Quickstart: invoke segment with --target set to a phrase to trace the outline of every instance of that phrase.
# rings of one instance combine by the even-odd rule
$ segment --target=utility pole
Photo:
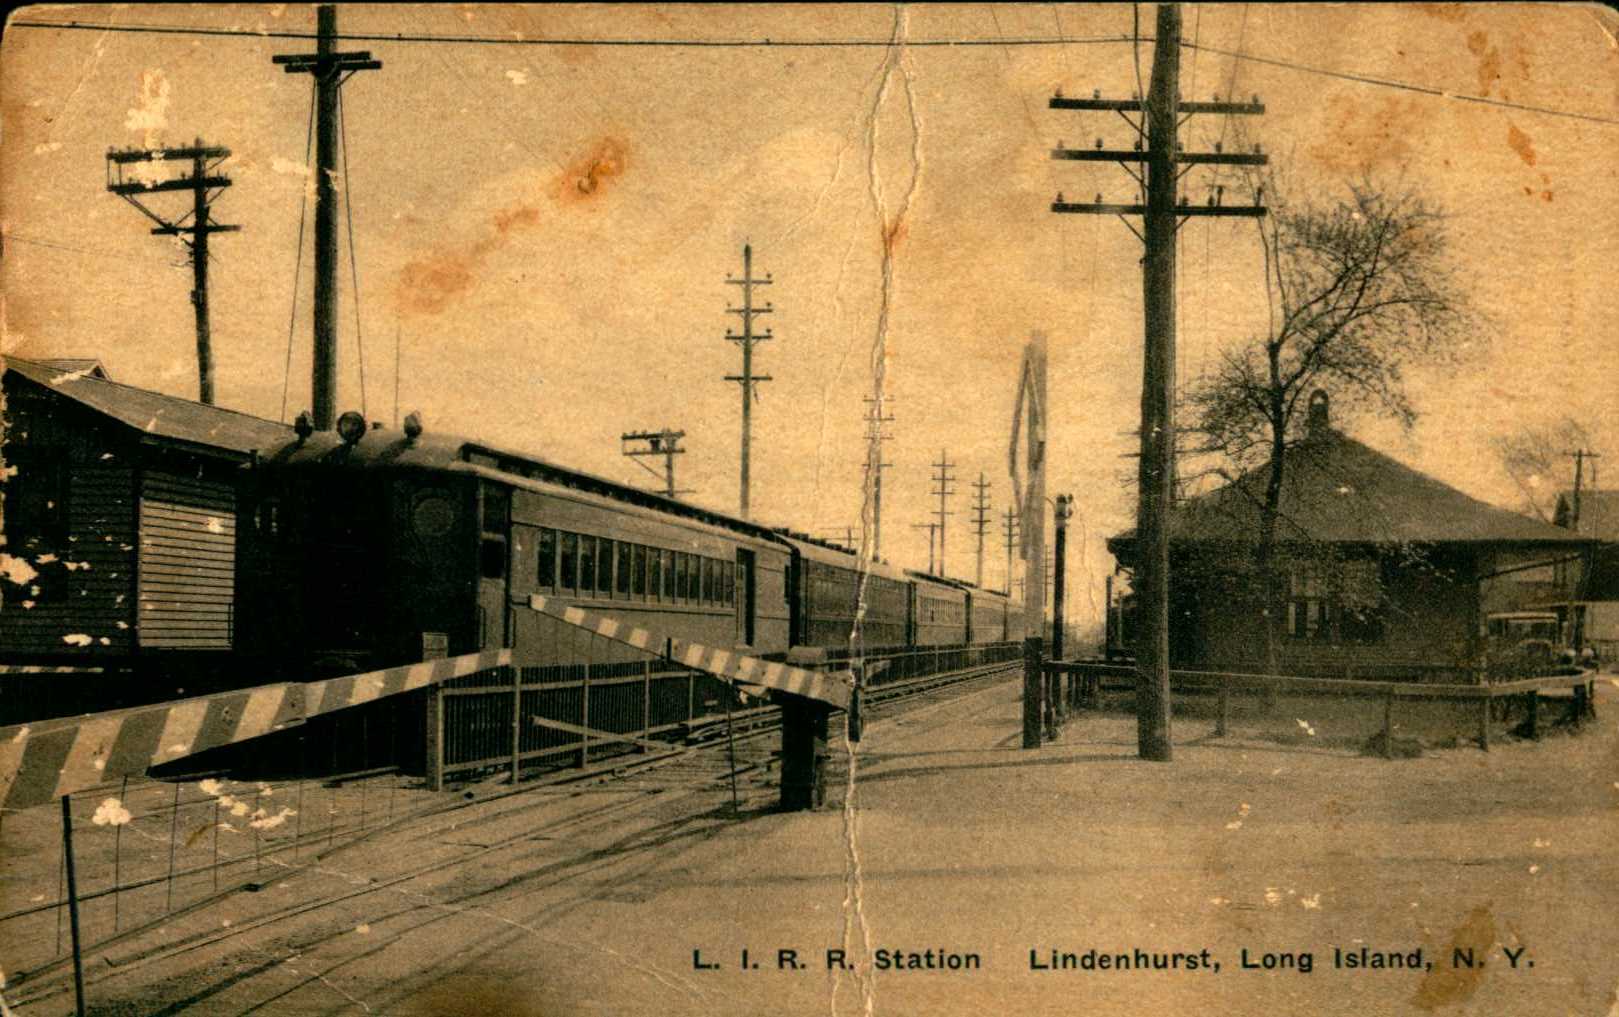
[[[1049,404],[1047,386],[1047,343],[1044,335],[1036,331],[1025,348],[1022,360],[1009,451],[1009,471],[1012,475],[1014,503],[1021,510],[1019,549],[1026,564],[1024,614],[1023,749],[1038,748],[1042,740],[1042,721],[1047,719],[1044,665],[1045,588],[1044,579],[1045,559],[1044,526],[1045,503],[1046,443],[1049,421]],[[1019,475],[1019,436],[1027,417],[1027,432],[1023,460],[1027,470],[1026,480]]]
[[[938,534],[939,557],[937,574],[943,576],[947,571],[947,563],[945,554],[946,518],[953,513],[946,510],[947,498],[955,493],[955,489],[949,485],[956,479],[950,472],[956,465],[947,460],[946,450],[941,449],[940,459],[932,465],[937,472],[932,475],[932,480],[937,488],[931,493],[939,499],[939,507],[933,512],[936,518]]]
[[[990,485],[982,471],[979,477],[972,485],[974,489],[973,519],[977,541],[976,546],[976,558],[975,583],[979,588],[983,588],[984,580],[984,560],[985,538],[989,523],[989,505],[988,490]]]
[[[872,485],[871,558],[875,561],[880,560],[882,487],[882,472],[893,464],[885,462],[882,443],[892,440],[892,435],[885,433],[884,425],[893,422],[895,418],[891,413],[885,414],[885,398],[866,397],[867,411],[865,418],[867,425],[867,456],[864,467]]]
[[[1132,149],[1108,149],[1098,137],[1094,149],[1068,149],[1060,141],[1051,154],[1053,159],[1116,162],[1127,170],[1146,195],[1133,204],[1106,204],[1099,193],[1094,203],[1067,203],[1059,192],[1051,207],[1052,212],[1142,217],[1144,314],[1145,323],[1135,584],[1141,612],[1137,654],[1138,755],[1145,760],[1171,760],[1168,635],[1169,563],[1168,516],[1173,505],[1176,234],[1180,223],[1193,216],[1264,216],[1261,190],[1252,206],[1225,206],[1221,187],[1201,206],[1191,205],[1184,196],[1177,201],[1178,165],[1264,165],[1268,158],[1260,153],[1225,153],[1217,143],[1213,152],[1186,153],[1177,138],[1180,118],[1196,114],[1262,114],[1265,109],[1256,97],[1252,103],[1182,101],[1178,91],[1182,17],[1178,3],[1158,5],[1151,84],[1145,103],[1138,94],[1129,100],[1103,100],[1099,90],[1089,99],[1051,98],[1050,109],[1117,112],[1135,131]],[[1143,177],[1131,165],[1145,166]]]
[[[312,410],[316,430],[332,430],[337,398],[337,297],[338,243],[335,179],[337,171],[339,90],[349,77],[361,70],[382,68],[382,63],[365,51],[337,52],[336,6],[324,4],[317,6],[317,53],[311,54],[274,55],[271,62],[283,66],[286,73],[308,73],[313,77],[316,94],[316,186],[314,284],[314,347],[312,381]]]
[[[1006,593],[1010,598],[1013,584],[1013,556],[1014,550],[1018,545],[1018,518],[1013,509],[1009,507],[1003,512],[1004,534],[1004,542],[1006,557]]]
[[[1063,660],[1064,643],[1065,597],[1065,575],[1067,524],[1073,512],[1071,495],[1060,495],[1055,499],[1054,526],[1053,613],[1054,625],[1051,654],[1054,660]]]
[[[228,148],[205,145],[199,137],[191,147],[177,148],[109,150],[107,190],[120,196],[157,224],[151,234],[181,237],[189,250],[194,280],[191,298],[194,308],[200,402],[213,405],[214,391],[208,292],[208,238],[211,233],[238,231],[241,227],[211,222],[210,204],[232,181],[216,169],[231,154]],[[172,221],[157,214],[139,200],[139,195],[165,191],[189,191],[192,198],[191,212]],[[191,163],[190,175],[155,181],[126,178],[125,167],[173,161]]]
[[[727,307],[727,312],[741,315],[742,334],[727,332],[726,339],[740,344],[742,352],[742,374],[725,376],[725,380],[740,383],[742,399],[741,416],[740,479],[739,514],[744,520],[750,518],[751,405],[756,398],[755,384],[773,380],[770,376],[754,374],[752,364],[754,344],[774,338],[769,330],[756,335],[753,328],[753,317],[772,312],[772,305],[767,301],[763,307],[754,307],[753,290],[755,286],[771,284],[772,280],[768,272],[763,279],[753,278],[751,266],[751,245],[744,244],[744,270],[741,279],[728,276],[726,282],[742,286],[743,307]]]
[[[938,526],[936,522],[911,524],[914,529],[927,529],[929,533],[929,558],[928,573],[931,575],[935,574],[935,556],[934,552],[935,542]]]
[[[1579,578],[1568,584],[1568,644],[1577,655],[1583,649],[1584,637],[1584,614],[1577,602],[1581,597],[1581,587],[1588,581],[1595,562],[1590,551],[1581,553]],[[1600,454],[1584,447],[1563,453],[1575,459],[1575,472],[1569,528],[1578,534],[1581,528],[1583,476],[1586,460],[1592,460],[1593,476],[1596,470],[1595,460],[1601,458]],[[1597,536],[1597,530],[1592,527],[1592,537]]]
[[[678,490],[676,486],[674,456],[686,453],[686,449],[679,447],[679,442],[686,433],[665,428],[658,431],[642,431],[621,434],[621,454],[630,458],[655,475],[657,471],[640,460],[644,456],[662,456],[664,460],[664,495],[672,499],[681,494],[690,494],[691,490]],[[640,446],[633,446],[629,443],[644,443]]]

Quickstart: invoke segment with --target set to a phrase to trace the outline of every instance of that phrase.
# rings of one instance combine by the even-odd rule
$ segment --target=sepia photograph
[[[0,54],[0,1017],[275,1015],[430,1017],[1084,1014],[1619,1015],[1619,190],[1619,9],[1598,3],[54,4],[10,10]]]

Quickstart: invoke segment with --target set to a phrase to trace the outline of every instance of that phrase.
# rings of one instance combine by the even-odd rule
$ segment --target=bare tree
[[[1417,417],[1405,390],[1406,371],[1414,365],[1458,358],[1479,340],[1478,319],[1456,283],[1446,251],[1446,214],[1415,190],[1362,178],[1334,195],[1293,200],[1271,179],[1248,181],[1258,198],[1268,197],[1269,218],[1257,220],[1265,260],[1269,331],[1229,348],[1209,375],[1187,393],[1190,424],[1203,435],[1202,453],[1215,455],[1241,473],[1260,466],[1264,478],[1253,564],[1266,617],[1266,663],[1275,671],[1279,596],[1275,555],[1287,450],[1299,439],[1310,393],[1319,388],[1332,392],[1334,412],[1375,412],[1409,428]]]
[[[1588,431],[1573,418],[1565,417],[1551,424],[1542,426],[1527,426],[1492,438],[1491,443],[1504,470],[1521,492],[1523,509],[1548,523],[1553,522],[1557,495],[1561,485],[1557,478],[1566,467],[1566,452],[1571,449],[1585,448],[1592,443]]]

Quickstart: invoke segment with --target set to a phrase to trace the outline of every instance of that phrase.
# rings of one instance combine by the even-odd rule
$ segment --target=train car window
[[[546,528],[539,530],[536,585],[541,589],[552,590],[556,585],[557,531]]]
[[[485,484],[483,492],[482,527],[485,533],[504,534],[507,528],[510,493],[506,488]]]
[[[714,600],[714,560],[704,557],[700,559],[701,565],[701,578],[700,595],[702,603],[709,604]]]
[[[561,551],[560,572],[560,588],[570,592],[576,589],[578,551],[579,539],[577,534],[563,531],[560,538]]]
[[[733,562],[721,562],[723,577],[723,602],[725,606],[734,606],[735,600],[735,567]]]
[[[278,498],[268,497],[258,504],[254,517],[258,533],[262,536],[268,538],[276,538],[280,532],[280,504]]]
[[[696,555],[689,555],[687,599],[693,603],[700,603],[701,595],[701,557]]]
[[[597,542],[596,563],[596,590],[600,596],[607,597],[612,594],[612,541],[600,537]]]
[[[660,554],[662,578],[661,583],[661,598],[666,601],[674,601],[675,592],[675,553],[669,550],[661,550]]]
[[[689,556],[681,552],[675,552],[675,601],[684,603],[688,598]]]
[[[631,592],[631,576],[633,557],[633,546],[624,542],[615,542],[615,591],[621,598],[628,598]]]
[[[647,595],[648,548],[641,545],[632,545],[632,557],[631,592],[633,598],[639,600],[645,600]]]
[[[578,586],[581,596],[589,596],[593,594],[596,584],[596,538],[582,534],[579,539],[579,551]]]
[[[647,551],[647,592],[649,600],[657,600],[661,598],[663,589],[663,553],[658,549],[650,547]]]

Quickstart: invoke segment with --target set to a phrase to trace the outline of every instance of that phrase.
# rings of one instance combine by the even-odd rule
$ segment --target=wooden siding
[[[90,657],[127,653],[132,647],[134,538],[133,471],[127,467],[85,467],[69,468],[68,529],[66,541],[41,542],[26,534],[7,532],[11,547],[39,573],[29,584],[7,590],[7,602],[0,616],[0,651],[7,655],[70,655]]]
[[[183,649],[229,649],[232,641],[237,521],[234,491],[225,484],[153,471],[145,475],[141,489],[138,576],[139,609],[138,638],[142,648]]]

